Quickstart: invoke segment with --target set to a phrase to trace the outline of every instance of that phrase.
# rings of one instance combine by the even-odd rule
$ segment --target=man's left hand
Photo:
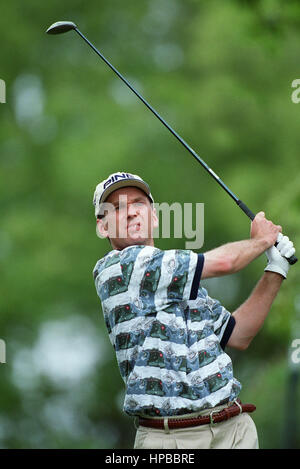
[[[277,247],[273,246],[266,251],[265,252],[268,259],[268,263],[264,271],[270,271],[275,272],[281,275],[286,278],[290,266],[286,258],[290,257],[295,253],[295,249],[293,244],[287,236],[281,235],[283,234],[279,232],[277,240]]]

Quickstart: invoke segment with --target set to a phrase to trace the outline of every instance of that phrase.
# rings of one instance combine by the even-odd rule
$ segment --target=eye
[[[115,206],[114,204],[114,210],[113,208],[114,212],[118,212],[120,209],[120,204],[116,204]]]
[[[119,211],[126,211],[127,209],[127,203],[122,203],[122,202],[116,205],[116,210]]]

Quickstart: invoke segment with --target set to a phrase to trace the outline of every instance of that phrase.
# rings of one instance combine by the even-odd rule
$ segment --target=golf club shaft
[[[215,180],[227,193],[236,203],[245,214],[252,220],[255,218],[255,214],[233,193],[219,177],[199,156],[185,141],[160,115],[122,75],[101,53],[81,32],[76,26],[74,29],[78,34],[94,51],[113,71],[130,89],[162,123],[177,139],[192,155],[202,166]],[[293,264],[297,262],[297,259],[294,255],[287,259],[290,264]]]
[[[101,53],[76,27],[75,30],[90,46],[102,59],[132,91],[146,106],[163,124],[180,142],[193,156],[210,174],[223,188],[233,199],[238,204],[238,199],[236,196],[199,156],[185,141],[159,114],[141,95],[121,74]]]

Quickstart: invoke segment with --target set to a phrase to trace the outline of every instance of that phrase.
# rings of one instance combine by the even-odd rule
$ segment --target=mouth
[[[134,223],[129,224],[127,228],[129,230],[133,230],[131,229],[139,231],[141,226],[142,225],[138,222],[134,222]]]

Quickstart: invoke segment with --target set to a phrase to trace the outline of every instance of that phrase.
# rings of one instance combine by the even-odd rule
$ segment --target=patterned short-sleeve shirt
[[[217,301],[209,297],[206,290],[199,285],[205,256],[189,250],[161,250],[155,247],[134,245],[120,251],[113,250],[97,262],[93,271],[97,293],[100,298],[105,321],[111,342],[115,350],[120,372],[126,386],[124,411],[131,416],[169,416],[180,415],[201,410],[234,400],[239,395],[241,384],[234,378],[231,358],[223,351],[235,324],[233,316]]]

